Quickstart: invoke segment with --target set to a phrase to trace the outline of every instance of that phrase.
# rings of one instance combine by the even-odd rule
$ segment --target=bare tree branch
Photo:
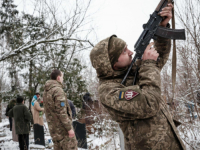
[[[55,39],[46,40],[46,38],[35,42],[29,45],[22,48],[22,47],[19,48],[12,51],[10,51],[6,53],[5,53],[0,57],[0,61],[2,61],[17,55],[28,49],[32,47],[34,47],[38,45],[43,43],[54,42],[62,40],[71,41],[77,41],[81,43],[82,42],[86,42],[90,44],[91,46],[95,46],[88,40],[81,40],[73,38],[69,38],[62,37]]]

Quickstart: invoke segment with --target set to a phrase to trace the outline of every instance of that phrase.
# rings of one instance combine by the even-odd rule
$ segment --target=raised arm
[[[157,64],[158,68],[160,68],[160,71],[166,63],[169,57],[171,46],[171,40],[169,39],[164,38],[160,37],[159,36],[155,42],[154,40],[155,45],[154,46],[157,51],[159,54],[159,58]]]

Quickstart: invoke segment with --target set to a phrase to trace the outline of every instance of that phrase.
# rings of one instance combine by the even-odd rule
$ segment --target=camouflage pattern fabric
[[[157,50],[160,54],[160,58],[159,63],[153,60],[137,61],[133,67],[131,72],[126,81],[126,86],[122,85],[121,82],[127,70],[123,70],[117,71],[113,70],[107,54],[108,49],[109,37],[99,42],[92,50],[90,54],[91,63],[96,70],[98,78],[100,79],[100,85],[98,89],[100,97],[100,100],[103,105],[108,111],[112,118],[114,120],[118,122],[124,134],[125,140],[125,150],[179,150],[186,149],[179,135],[178,131],[176,127],[165,103],[161,96],[161,91],[160,87],[161,85],[160,72],[162,68],[166,62],[168,58],[170,50],[170,40],[166,39],[160,38],[155,42],[155,46]],[[136,85],[131,85],[133,84],[134,74],[137,65],[140,69],[137,78]]]
[[[77,141],[75,137],[73,138],[65,137],[64,139],[59,142],[54,143],[54,149],[59,150],[78,150],[77,147]]]
[[[69,105],[67,99],[66,95],[63,90],[62,84],[59,82],[55,80],[48,80],[45,85],[45,88],[43,96],[44,110],[46,117],[50,133],[51,136],[54,143],[58,143],[59,144],[54,144],[54,149],[56,150],[60,150],[63,148],[56,148],[58,147],[57,145],[61,144],[64,139],[68,137],[68,139],[70,139],[68,133],[69,130],[73,129],[72,124],[72,113]],[[77,142],[75,137],[73,138],[71,138],[71,140],[69,144],[74,145],[72,150],[76,150],[77,148]]]
[[[116,37],[118,36],[114,35],[110,37],[109,43],[108,50],[110,61],[112,66],[117,62],[120,55],[126,46],[126,43],[121,39]]]

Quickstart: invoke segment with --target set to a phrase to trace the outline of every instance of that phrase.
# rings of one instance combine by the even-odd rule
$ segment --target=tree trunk
[[[0,122],[2,122],[2,100],[0,96]]]
[[[200,48],[198,51],[198,55],[197,60],[198,58],[197,62],[198,60],[198,76],[200,82],[200,75],[199,77],[200,73]]]
[[[31,59],[29,67],[29,108],[31,111],[31,103],[33,94],[32,87],[32,78],[33,66],[33,62]]]

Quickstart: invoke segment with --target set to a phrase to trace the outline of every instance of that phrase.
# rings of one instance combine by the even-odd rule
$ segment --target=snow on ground
[[[12,132],[10,130],[9,125],[8,127],[9,123],[9,122],[7,118],[5,120],[4,118],[0,124],[0,135],[6,134],[5,135],[7,136],[3,137],[0,137],[0,148],[3,150],[19,150],[18,146],[18,142],[16,142],[12,141]]]
[[[94,149],[96,150],[97,146],[99,149],[100,150],[120,150],[120,146],[119,143],[120,143],[119,139],[119,135],[117,134],[113,137],[114,136],[109,137],[97,138],[93,135],[89,135],[89,138],[87,139],[88,145],[89,148],[90,146],[90,149]]]
[[[9,121],[6,119],[4,122],[3,120],[1,124],[0,122],[0,129],[5,126],[8,125],[9,125]]]
[[[106,137],[99,138],[94,135],[95,134],[90,134],[88,138],[87,139],[88,147],[90,147],[89,149],[93,150],[91,149],[97,150],[95,149],[102,150],[120,150],[120,148],[119,143],[120,143],[118,134],[116,132],[114,135]],[[3,150],[19,150],[18,143],[19,142],[16,142],[12,141],[12,133],[10,130],[9,126],[9,122],[7,118],[4,118],[0,124],[0,135],[6,134],[5,135],[7,136],[3,137],[0,137],[0,149]],[[33,134],[33,130],[31,130],[29,137],[29,149],[34,150],[42,149],[47,150],[53,149],[54,148],[49,148],[34,144]],[[44,127],[45,135],[45,144],[48,145],[48,140],[52,138],[51,137],[48,131],[48,126],[46,122],[45,124],[45,129]],[[86,150],[81,148],[80,148],[77,150]]]

